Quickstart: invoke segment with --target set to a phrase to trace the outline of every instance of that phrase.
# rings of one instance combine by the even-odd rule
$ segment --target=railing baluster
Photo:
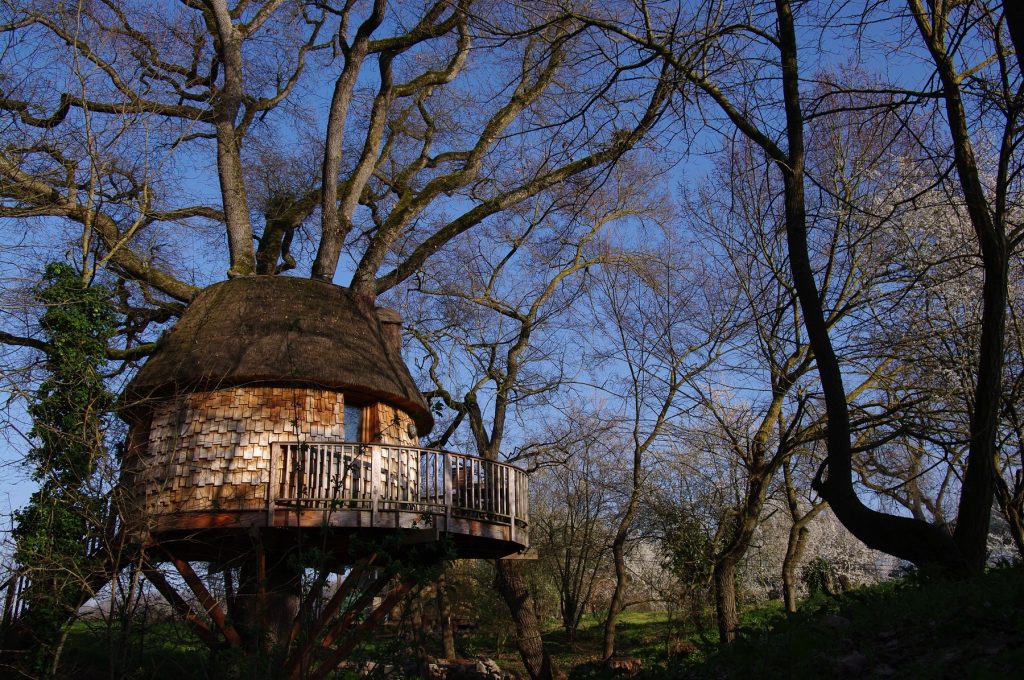
[[[317,474],[317,487],[320,498],[329,498],[329,491],[328,486],[325,482],[325,459],[328,454],[327,447],[320,444],[317,448],[317,463],[318,467]]]
[[[499,511],[503,516],[510,514],[509,483],[510,480],[508,468],[499,468],[500,476],[499,498],[500,506]]]
[[[447,452],[443,452],[443,464],[442,477],[444,489],[444,510],[445,524],[444,529],[446,533],[449,529],[449,523],[451,515],[451,509],[453,498],[452,482],[454,472],[451,465],[450,454]]]
[[[517,480],[514,470],[506,470],[509,478],[506,483],[506,487],[510,508],[509,507],[510,521],[510,540],[516,542],[516,518],[517,500],[514,485]]]
[[[380,479],[380,448],[377,446],[371,446],[371,477],[370,481],[371,487],[370,491],[371,495],[371,525],[376,527],[376,515],[378,508],[378,503]]]
[[[284,462],[283,477],[281,481],[282,486],[280,495],[285,498],[294,497],[293,483],[294,475],[294,464],[292,447],[289,445],[283,445],[282,448],[284,452]]]
[[[275,481],[275,471],[277,467],[277,459],[280,455],[284,448],[281,444],[272,444],[270,448],[270,455],[268,475],[267,492],[266,511],[267,515],[266,520],[266,525],[271,528],[274,524],[274,512],[275,494],[274,489]]]
[[[300,458],[300,462],[298,470],[299,484],[299,496],[304,499],[310,497],[309,486],[309,448],[300,444],[298,450],[298,455]]]
[[[323,498],[321,487],[321,482],[320,463],[322,459],[322,447],[313,445],[310,449],[311,453],[311,488],[315,498]],[[314,507],[321,507],[322,503],[316,503]]]
[[[340,452],[334,444],[326,447],[328,452],[327,470],[326,479],[328,497],[330,501],[329,506],[332,509],[336,509],[338,500],[341,496],[340,481],[340,463],[341,457]]]

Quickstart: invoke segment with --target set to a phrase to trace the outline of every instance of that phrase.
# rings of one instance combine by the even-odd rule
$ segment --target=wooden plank
[[[266,514],[261,502],[256,502],[253,508],[249,509],[244,508],[237,511],[204,511],[200,510],[183,512],[168,511],[157,513],[152,531],[155,533],[180,530],[195,531],[210,529],[225,529],[258,527],[266,525]]]

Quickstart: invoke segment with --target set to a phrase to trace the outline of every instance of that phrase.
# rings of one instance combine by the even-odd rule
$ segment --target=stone
[[[502,670],[494,660],[487,658],[481,659],[481,661],[485,674],[494,680],[501,680],[504,676]]]
[[[616,675],[624,675],[628,677],[632,677],[638,674],[642,669],[642,660],[636,657],[620,656],[613,656],[604,663],[608,669]]]

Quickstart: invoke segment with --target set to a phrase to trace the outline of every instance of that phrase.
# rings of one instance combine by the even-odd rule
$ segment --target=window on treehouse
[[[345,404],[343,418],[345,442],[365,442],[363,423],[364,425],[364,407],[360,405],[353,405]]]
[[[345,441],[352,443],[374,443],[382,441],[382,436],[378,413],[379,405],[372,402],[351,402],[345,401],[343,419]]]

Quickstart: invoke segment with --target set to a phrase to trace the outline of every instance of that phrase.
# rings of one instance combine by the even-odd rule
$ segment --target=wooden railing
[[[90,571],[71,576],[75,587],[80,587],[83,593],[88,593],[105,584],[114,573],[132,560],[120,561],[118,544],[122,527],[120,515],[115,509],[114,502],[116,491],[111,489],[104,499],[104,507],[100,515],[100,524],[94,524],[87,536],[83,537],[84,553],[88,561],[94,561],[100,566]],[[3,603],[3,611],[0,620],[0,641],[5,632],[20,618],[27,606],[25,595],[31,584],[32,565],[15,565],[7,566],[8,577],[0,583],[0,599]]]
[[[25,607],[24,593],[29,585],[29,576],[27,571],[23,569],[12,570],[7,579],[0,583],[0,595],[3,599],[3,613],[0,622],[0,632],[5,631],[16,620],[21,616]]]
[[[267,509],[270,514],[281,508],[340,510],[348,509],[367,510],[374,516],[379,513],[404,511],[443,517],[477,519],[511,527],[511,540],[516,540],[516,532],[527,527],[529,515],[527,474],[514,466],[457,453],[397,445],[338,443],[280,443],[274,445]]]

